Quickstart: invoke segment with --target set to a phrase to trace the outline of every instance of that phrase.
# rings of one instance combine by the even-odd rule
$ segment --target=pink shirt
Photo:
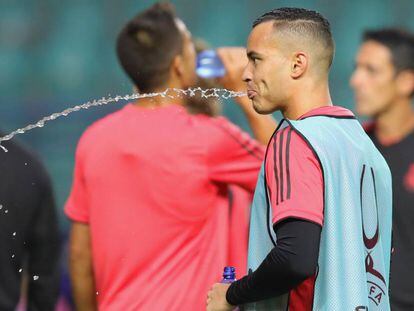
[[[219,281],[224,266],[231,264],[229,251],[231,243],[239,243],[239,240],[229,241],[229,221],[228,184],[235,184],[251,193],[254,189],[264,152],[262,146],[224,118],[213,118],[189,115],[184,108],[176,105],[153,109],[141,108],[130,104],[92,125],[83,135],[78,145],[72,190],[65,207],[66,214],[74,221],[88,223],[91,231],[93,261],[98,302],[100,310],[205,310],[206,293],[213,283]],[[246,230],[242,225],[241,231]]]

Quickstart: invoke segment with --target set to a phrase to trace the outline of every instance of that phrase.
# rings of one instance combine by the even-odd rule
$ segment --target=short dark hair
[[[183,38],[176,23],[176,18],[174,7],[168,3],[157,3],[137,15],[125,25],[118,36],[116,49],[118,58],[122,67],[138,89],[142,92],[150,92],[166,83],[169,77],[169,69],[175,56],[182,52],[183,42]]]
[[[364,32],[363,37],[363,42],[370,41],[374,41],[383,45],[389,49],[391,53],[392,57],[392,62],[396,70],[396,72],[400,72],[404,70],[414,70],[414,35],[407,31],[401,29],[393,28],[384,28],[377,30],[368,30]]]
[[[307,35],[314,39],[319,40],[327,52],[328,62],[328,68],[332,64],[335,47],[329,21],[319,13],[315,11],[302,8],[283,7],[281,8],[275,9],[265,13],[256,19],[253,23],[253,28],[264,22],[270,21],[274,21],[276,25],[285,24],[287,29],[302,35]]]

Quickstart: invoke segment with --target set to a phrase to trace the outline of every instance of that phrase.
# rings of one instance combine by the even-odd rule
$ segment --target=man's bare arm
[[[96,291],[94,282],[94,278],[92,260],[92,256],[89,225],[77,222],[73,222],[72,224],[70,236],[70,249],[69,262],[72,290],[76,308],[77,311],[90,311],[97,310],[96,301]]]

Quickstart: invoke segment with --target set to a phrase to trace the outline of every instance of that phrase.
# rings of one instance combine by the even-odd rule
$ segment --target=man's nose
[[[243,71],[242,78],[243,81],[246,82],[246,83],[251,81],[252,79],[252,75],[249,64],[247,64]]]

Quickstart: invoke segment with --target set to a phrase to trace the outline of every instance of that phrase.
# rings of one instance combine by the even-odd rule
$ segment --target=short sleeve
[[[206,140],[207,144],[207,161],[209,177],[214,182],[238,185],[252,193],[255,188],[259,171],[264,158],[265,148],[241,129],[224,118],[217,118],[212,121],[210,128],[209,126],[210,131]]]
[[[288,127],[278,131],[273,137],[269,145],[266,161],[266,179],[270,195],[273,214],[273,223],[277,223],[286,218],[297,218],[307,220],[318,224],[322,226],[323,222],[323,176],[322,169],[312,149],[304,139],[291,128]]]
[[[87,193],[85,177],[84,173],[84,169],[83,156],[81,148],[82,140],[81,140],[78,145],[75,158],[75,165],[74,169],[72,186],[70,194],[65,205],[64,211],[68,218],[74,221],[85,223],[89,223],[89,210],[87,201]]]

